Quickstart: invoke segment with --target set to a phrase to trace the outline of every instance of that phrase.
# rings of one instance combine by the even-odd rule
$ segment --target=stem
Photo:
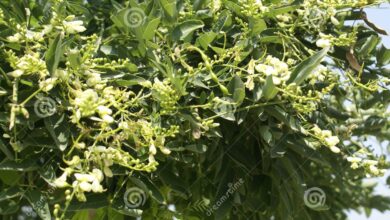
[[[21,103],[20,105],[23,106],[30,100],[34,97],[40,92],[42,91],[42,88],[39,89],[32,94]]]

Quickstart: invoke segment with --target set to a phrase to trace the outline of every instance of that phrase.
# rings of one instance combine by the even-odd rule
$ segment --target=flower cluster
[[[101,184],[104,178],[103,172],[99,169],[95,168],[89,173],[83,173],[75,172],[75,170],[71,168],[66,168],[62,175],[58,178],[54,180],[53,185],[59,188],[63,188],[72,186],[75,193],[76,197],[79,201],[86,201],[85,192],[89,192],[100,193],[104,191],[103,187]],[[74,176],[74,180],[71,185],[66,181],[73,173]]]
[[[340,148],[339,148],[336,146],[340,141],[338,137],[337,136],[333,136],[331,131],[329,130],[321,130],[316,124],[312,129],[316,138],[317,138],[329,148],[332,152],[336,153],[340,153]]]
[[[169,82],[165,79],[162,83],[158,78],[154,78],[154,83],[152,87],[152,94],[154,99],[160,103],[160,107],[162,108],[161,114],[169,114],[173,112],[177,109],[176,105],[180,97],[175,90],[171,87]]]
[[[369,175],[376,176],[383,176],[386,171],[386,169],[379,169],[378,166],[378,161],[369,159],[364,159],[360,157],[356,156],[349,156],[351,157],[347,157],[348,162],[352,163],[351,164],[351,168],[354,169],[358,169],[359,167],[363,167]]]
[[[290,78],[291,72],[290,73],[288,64],[280,60],[279,59],[269,55],[270,56],[267,56],[264,62],[265,63],[260,63],[256,65],[255,66],[255,70],[260,73],[266,76],[267,76],[271,75],[273,80],[274,85],[280,85],[284,83]]]
[[[24,75],[37,74],[38,74],[42,77],[48,76],[48,72],[46,67],[46,63],[41,59],[41,55],[39,53],[33,52],[28,53],[21,57],[17,57],[12,51],[8,51],[7,56],[8,54],[8,61],[15,70],[14,71],[9,73],[9,75],[15,78],[18,78]]]

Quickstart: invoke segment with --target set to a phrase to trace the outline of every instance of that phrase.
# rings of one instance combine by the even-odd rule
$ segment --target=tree
[[[377,5],[384,1],[288,0],[203,0],[189,1],[159,0],[131,1],[98,0],[90,1],[74,0],[8,1],[0,0],[0,54],[5,59],[0,59],[0,125],[3,134],[0,138],[0,177],[1,181],[0,212],[6,220],[18,217],[49,219],[119,219],[140,216],[144,219],[253,219],[346,219],[345,210],[363,207],[368,215],[372,209],[389,210],[390,198],[372,194],[374,186],[362,185],[364,179],[383,175],[389,165],[384,155],[375,155],[367,139],[371,137],[378,141],[389,140],[388,120],[390,61],[390,50],[380,44],[380,36],[388,33],[372,23],[363,8]]]

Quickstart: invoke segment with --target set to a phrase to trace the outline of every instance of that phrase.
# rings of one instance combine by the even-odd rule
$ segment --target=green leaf
[[[159,24],[160,24],[160,18],[155,18],[147,23],[145,28],[143,32],[143,38],[146,40],[151,40],[154,36]]]
[[[199,153],[204,153],[206,152],[208,147],[206,146],[208,145],[200,144],[194,144],[190,145],[185,146],[185,148],[183,148],[192,152]]]
[[[159,0],[160,3],[164,11],[169,17],[173,18],[175,16],[176,12],[176,0]]]
[[[293,11],[299,8],[301,6],[299,5],[291,5],[287,6],[283,6],[278,8],[274,8],[269,11],[266,15],[267,16],[275,17],[276,15],[283,14]]]
[[[77,211],[75,215],[73,216],[71,220],[81,220],[90,219],[89,212],[89,210],[80,210],[82,211]]]
[[[15,171],[32,171],[38,169],[39,167],[36,163],[36,159],[26,159],[19,161],[12,161],[5,159],[7,160],[3,160],[0,164],[0,170]]]
[[[237,4],[231,1],[225,0],[223,2],[224,6],[228,8],[228,9],[232,11],[239,16],[244,16],[244,14],[242,12],[242,8]]]
[[[20,206],[16,201],[12,200],[6,200],[8,201],[4,201],[0,202],[0,216],[1,214],[3,218],[4,216],[5,215],[9,215],[15,213],[19,210]]]
[[[273,98],[277,95],[278,91],[276,86],[274,85],[272,77],[273,77],[272,75],[268,75],[266,79],[265,85],[264,86],[262,92],[263,97],[267,100],[269,100]]]
[[[374,48],[375,50],[375,46],[376,47],[380,40],[379,36],[373,35],[367,38],[363,39],[365,41],[361,48],[358,50],[358,54],[363,57],[369,55]]]
[[[204,33],[199,36],[199,38],[197,38],[197,41],[201,47],[205,50],[207,50],[209,46],[214,40],[216,38],[217,34],[213,32],[206,32],[208,33]]]
[[[19,187],[13,187],[6,189],[0,192],[0,202],[8,200],[23,195],[23,193]]]
[[[215,33],[219,33],[224,27],[224,26],[229,24],[230,22],[231,24],[231,13],[227,10],[225,10],[220,13],[220,14],[217,21],[214,24],[212,30]]]
[[[325,48],[315,54],[302,62],[296,66],[287,82],[288,84],[293,83],[297,83],[295,84],[300,85],[313,71],[321,62],[326,55],[329,49],[330,48]]]
[[[167,185],[172,188],[172,190],[176,191],[181,196],[184,198],[188,198],[188,194],[187,187],[186,183],[179,177],[173,173],[172,173],[171,169],[166,168],[162,168],[159,172],[158,174],[162,181]]]
[[[377,60],[377,65],[379,66],[383,66],[389,64],[390,64],[390,49],[387,49],[384,45],[380,45],[382,46],[377,50],[376,56]]]
[[[0,170],[0,178],[3,183],[10,186],[13,186],[17,184],[22,176],[20,172],[9,170]]]
[[[232,94],[233,94],[233,99],[236,105],[239,106],[244,101],[245,97],[245,86],[241,79],[238,75],[235,75],[229,83],[228,85],[229,93]]]
[[[55,114],[53,115],[44,119],[45,126],[51,135],[54,140],[57,147],[62,151],[64,151],[67,147],[69,143],[70,132],[68,122],[65,114]]]
[[[14,156],[10,149],[6,146],[2,140],[0,138],[0,150],[5,154],[8,159],[13,160],[14,158]]]
[[[251,31],[251,36],[255,36],[259,34],[264,30],[268,27],[267,26],[264,20],[259,18],[250,18],[249,21],[249,27]]]
[[[28,190],[25,195],[27,199],[35,211],[40,217],[41,219],[45,220],[49,220],[51,219],[51,215],[50,212],[47,198],[41,192],[37,190]]]
[[[279,36],[262,36],[259,41],[259,42],[264,43],[273,43],[282,44],[283,42]]]
[[[63,52],[62,49],[62,42],[63,36],[60,32],[60,34],[58,34],[54,41],[53,41],[49,44],[49,48],[47,52],[46,53],[45,57],[47,68],[50,74],[54,74],[57,68],[61,57]]]
[[[108,219],[113,220],[124,220],[124,218],[125,216],[118,212],[114,209],[110,208],[108,208]]]
[[[124,77],[121,79],[115,79],[114,81],[117,85],[126,87],[130,86],[139,85],[141,83],[147,81],[144,78],[132,75],[128,75],[130,76]]]
[[[109,204],[108,200],[109,196],[106,192],[104,193],[100,193],[86,194],[87,201],[85,202],[81,202],[73,199],[68,208],[69,211],[76,211],[88,209],[97,209],[99,208],[108,206]],[[123,197],[119,198],[123,200]]]
[[[203,27],[204,25],[204,23],[202,21],[198,20],[187,20],[175,27],[172,33],[172,36],[173,40],[177,41],[179,40],[183,40],[192,33],[196,30]]]
[[[148,178],[144,176],[140,176],[139,178],[141,179],[147,188],[148,191],[152,198],[154,199],[161,204],[166,204],[166,200],[163,195],[155,184]]]

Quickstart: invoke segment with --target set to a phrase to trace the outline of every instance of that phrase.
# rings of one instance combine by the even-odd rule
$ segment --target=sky
[[[368,16],[368,19],[379,27],[385,30],[390,34],[390,4],[383,4],[378,8],[364,9]],[[390,210],[384,213],[381,213],[377,211],[373,211],[370,217],[366,217],[363,212],[360,214],[356,212],[349,212],[349,219],[352,220],[390,220]],[[386,176],[381,178],[368,180],[369,181],[377,181],[378,183],[375,192],[377,194],[390,196],[390,188],[386,184],[386,177],[390,176],[390,172],[387,172]],[[377,153],[381,153],[386,152],[386,145],[382,146],[374,141],[370,141],[375,145]],[[382,42],[386,48],[390,48],[390,36],[382,36]]]

